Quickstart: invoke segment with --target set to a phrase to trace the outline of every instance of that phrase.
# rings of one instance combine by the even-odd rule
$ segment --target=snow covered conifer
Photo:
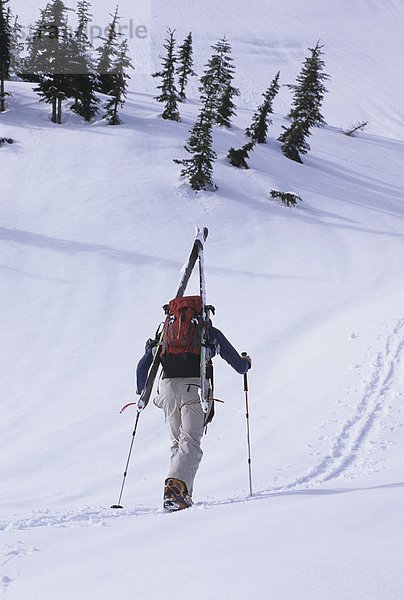
[[[326,124],[321,113],[321,107],[326,90],[323,81],[329,79],[329,75],[322,72],[325,64],[322,58],[323,52],[319,40],[314,48],[309,48],[311,53],[309,57],[305,59],[302,69],[296,80],[297,84],[287,86],[294,91],[293,106],[288,116],[293,120],[304,115],[310,126],[318,126]]]
[[[196,122],[190,131],[190,136],[188,142],[185,146],[185,150],[193,157],[181,160],[174,159],[175,162],[184,166],[180,175],[188,179],[193,190],[198,191],[202,190],[209,191],[215,191],[217,188],[212,179],[213,167],[213,163],[216,158],[216,154],[212,148],[213,141],[212,136],[212,119],[202,107]]]
[[[130,77],[127,71],[134,66],[130,62],[128,43],[126,37],[121,41],[118,39],[123,35],[119,30],[119,19],[118,8],[117,6],[108,30],[108,37],[104,39],[104,44],[99,50],[100,56],[97,67],[100,84],[99,90],[110,97],[104,107],[106,111],[105,117],[110,125],[117,125],[122,122],[118,113],[118,108],[124,106],[126,99],[127,81]]]
[[[118,113],[118,108],[124,106],[127,95],[127,89],[128,85],[127,80],[131,78],[128,73],[128,68],[133,68],[129,56],[129,52],[127,39],[125,38],[121,43],[119,47],[119,51],[113,64],[115,74],[113,80],[113,86],[109,93],[111,98],[106,105],[106,118],[109,125],[120,125],[122,122]]]
[[[254,141],[250,141],[243,146],[239,149],[230,148],[227,157],[231,165],[236,167],[245,169],[249,169],[248,162],[247,164],[246,160],[249,156],[249,154],[253,148],[256,142]]]
[[[245,136],[251,140],[239,149],[231,148],[228,153],[227,158],[231,165],[239,168],[248,169],[249,167],[246,159],[248,158],[256,143],[266,143],[268,126],[271,122],[268,116],[272,111],[272,105],[275,97],[279,90],[279,82],[280,72],[278,72],[272,81],[269,87],[263,95],[264,101],[258,108],[254,114],[251,125],[245,131]]]
[[[202,94],[211,94],[210,100],[214,111],[214,120],[219,126],[231,127],[231,118],[236,114],[236,107],[233,101],[234,97],[240,94],[239,90],[233,86],[234,73],[235,69],[231,55],[231,47],[225,37],[216,44],[211,47],[215,51],[207,64],[203,75],[200,80],[201,84],[200,90]]]
[[[90,41],[88,37],[88,25],[92,19],[91,8],[91,4],[86,0],[78,0],[77,5],[77,9],[78,25],[75,34],[77,39],[81,41],[86,43],[87,47],[91,47]]]
[[[11,37],[10,14],[6,9],[6,5],[9,0],[0,0],[0,112],[5,112],[5,100],[6,96],[5,87],[5,81],[9,78],[11,61]]]
[[[122,35],[119,31],[119,21],[120,19],[117,6],[114,14],[111,14],[112,20],[108,27],[108,34],[106,38],[100,38],[105,43],[97,50],[99,57],[97,64],[97,70],[99,78],[99,91],[108,95],[114,83],[113,81],[114,73],[114,63],[118,54],[119,38]]]
[[[220,126],[231,128],[231,121],[232,117],[236,115],[236,106],[233,101],[233,97],[240,94],[239,90],[237,89],[229,83],[224,89],[218,106],[216,119],[216,123]]]
[[[62,0],[52,0],[41,13],[41,19],[37,26],[31,45],[32,52],[29,61],[29,65],[38,85],[34,90],[40,95],[42,100],[52,105],[52,122],[60,124],[62,116],[62,101],[71,96],[71,75],[73,67],[72,62],[73,57],[67,20],[67,9]]]
[[[99,101],[96,95],[96,91],[99,84],[98,77],[91,53],[93,49],[87,34],[88,25],[91,20],[90,5],[86,0],[79,0],[77,4],[78,26],[71,41],[72,48],[75,55],[76,68],[72,76],[72,85],[75,101],[70,109],[81,115],[86,121],[90,121],[98,112],[98,107]]]
[[[162,60],[162,70],[151,75],[155,78],[158,77],[162,80],[162,84],[156,87],[162,92],[154,99],[159,102],[164,103],[165,107],[161,117],[164,119],[178,121],[180,120],[180,116],[177,104],[179,95],[175,83],[175,74],[177,58],[175,54],[175,46],[174,31],[170,29],[167,30],[168,36],[164,45],[166,52],[166,56]]]
[[[279,199],[283,205],[290,207],[291,206],[296,206],[299,201],[302,201],[302,198],[293,192],[284,192],[279,190],[271,189],[269,194],[271,198]]]
[[[11,138],[0,137],[0,148],[3,145],[7,143],[9,144],[13,144],[14,142],[15,141]]]
[[[212,106],[212,96],[209,92],[201,94],[202,106],[196,122],[190,131],[190,136],[188,142],[184,147],[187,152],[193,156],[190,158],[179,160],[176,159],[173,161],[184,166],[180,175],[188,179],[193,190],[198,191],[202,190],[209,191],[214,191],[218,188],[214,183],[212,178],[213,170],[213,164],[217,156],[213,148],[213,139],[212,134],[214,119],[214,114]]]
[[[45,18],[44,11],[41,9],[41,16],[34,26],[32,35],[27,40],[27,55],[23,60],[21,72],[21,78],[26,81],[39,83],[40,79],[39,73],[42,65],[41,56],[44,50],[44,40]]]
[[[178,79],[179,89],[179,101],[183,102],[186,98],[185,89],[188,82],[188,77],[192,76],[196,76],[196,74],[192,67],[193,67],[193,61],[192,32],[190,32],[179,49],[177,60],[179,64],[176,70],[179,80]]]
[[[310,130],[314,126],[319,126],[325,123],[320,110],[326,88],[322,82],[330,77],[322,72],[324,65],[322,47],[318,41],[315,48],[309,48],[311,55],[305,59],[301,72],[297,78],[297,84],[287,86],[294,91],[293,106],[289,114],[291,121],[290,127],[283,127],[284,131],[277,139],[283,143],[282,151],[285,156],[297,162],[302,162],[300,154],[306,154],[310,149],[307,139],[311,134]]]
[[[268,127],[272,122],[268,117],[269,114],[273,112],[273,101],[279,90],[279,82],[280,72],[278,72],[272,81],[269,87],[263,95],[264,101],[258,108],[256,112],[254,113],[251,124],[245,131],[245,135],[252,140],[260,144],[266,144]]]
[[[21,70],[23,62],[21,55],[24,49],[24,43],[23,39],[22,26],[20,25],[18,15],[14,17],[11,15],[11,11],[9,9],[9,14],[11,26],[11,35],[10,58],[10,74],[19,74]],[[12,23],[12,18],[14,20]]]
[[[303,163],[300,154],[307,154],[311,148],[306,140],[311,135],[309,126],[306,120],[302,118],[293,121],[288,128],[282,126],[284,132],[279,136],[278,140],[282,142],[282,153],[288,158],[296,162]]]
[[[214,109],[215,101],[215,97],[210,86],[216,86],[216,81],[212,78],[207,83],[201,90],[201,99],[202,105],[196,122],[190,131],[190,136],[188,142],[184,147],[187,152],[193,156],[190,158],[179,160],[176,159],[173,161],[184,166],[180,175],[188,179],[192,188],[196,191],[204,190],[207,191],[214,191],[218,188],[214,183],[212,178],[213,170],[213,164],[217,156],[213,148],[213,141],[212,132],[216,114]]]

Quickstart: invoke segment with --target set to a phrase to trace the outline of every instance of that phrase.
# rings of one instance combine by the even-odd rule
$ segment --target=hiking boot
[[[192,498],[189,496],[186,484],[182,481],[175,478],[169,478],[165,480],[164,495],[163,506],[167,511],[172,512],[182,510],[192,506]]]

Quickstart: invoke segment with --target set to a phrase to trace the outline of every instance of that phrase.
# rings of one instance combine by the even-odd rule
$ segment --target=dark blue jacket
[[[239,353],[235,349],[220,330],[210,325],[208,332],[208,347],[207,358],[209,359],[218,354],[231,366],[240,374],[245,374],[250,367],[249,361],[241,357]],[[145,353],[138,363],[136,371],[137,389],[137,393],[141,393],[145,386],[147,375],[153,359],[153,348],[156,344],[155,340],[150,339],[146,341]]]

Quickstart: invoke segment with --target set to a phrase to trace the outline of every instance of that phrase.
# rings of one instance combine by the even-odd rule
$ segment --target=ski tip
[[[123,506],[118,504],[115,504],[110,506],[112,507],[110,508],[115,509],[123,509]]]
[[[202,239],[202,241],[206,241],[207,237],[208,237],[209,231],[207,227],[196,227],[196,237]]]

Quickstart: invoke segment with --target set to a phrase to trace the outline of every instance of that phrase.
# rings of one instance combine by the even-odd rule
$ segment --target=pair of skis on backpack
[[[137,402],[138,411],[144,410],[149,402],[162,359],[163,351],[174,356],[182,353],[199,358],[199,366],[200,382],[199,395],[202,408],[205,414],[210,411],[206,374],[206,341],[208,317],[208,308],[206,304],[206,293],[204,271],[204,244],[208,236],[208,228],[197,228],[196,235],[188,260],[184,267],[175,297],[167,306],[165,323],[158,336],[157,346],[144,388]],[[199,266],[199,296],[189,297],[189,301],[184,299],[184,295],[189,281],[197,261]]]

